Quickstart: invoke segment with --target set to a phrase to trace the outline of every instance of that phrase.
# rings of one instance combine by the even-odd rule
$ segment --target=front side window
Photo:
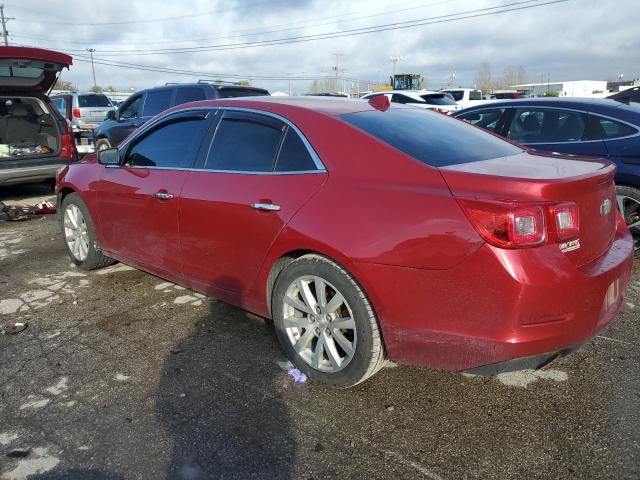
[[[120,118],[125,119],[139,118],[139,111],[141,103],[142,96],[138,96],[125,106],[120,112]]]
[[[205,133],[208,122],[202,117],[195,118],[194,117],[172,119],[153,129],[130,147],[126,156],[125,163],[131,166],[146,167],[177,168],[189,168],[193,166],[195,155]]]
[[[456,90],[453,90],[449,91],[445,91],[445,92],[450,94],[456,102],[461,101],[463,100],[464,96],[464,91]]]
[[[439,167],[510,156],[522,153],[521,149],[482,130],[476,129],[456,119],[424,109],[396,107],[383,112],[379,111],[368,111],[343,115],[339,118],[423,163],[435,167]]]
[[[556,109],[539,109],[523,108],[517,109],[507,135],[509,139],[524,144],[547,143],[567,143],[590,139],[587,130],[587,122],[584,114],[575,111]]]
[[[162,89],[164,90],[149,91],[145,100],[143,115],[145,117],[154,116],[169,108],[171,105],[171,100],[173,92],[173,89]]]
[[[459,117],[467,122],[495,133],[497,131],[500,121],[505,109],[492,109],[490,110],[485,110],[469,112]]]
[[[469,99],[472,100],[482,100],[482,92],[479,90],[474,90],[470,92]]]
[[[53,104],[63,117],[67,118],[67,103],[65,98],[56,98],[51,100],[52,105]]]
[[[274,164],[280,145],[285,127],[283,123],[262,115],[233,112],[226,112],[217,128],[205,167],[206,169],[245,172],[269,172],[273,170]]]

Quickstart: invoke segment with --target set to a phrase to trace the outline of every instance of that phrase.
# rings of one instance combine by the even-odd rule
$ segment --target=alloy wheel
[[[296,354],[304,361],[315,369],[323,372],[334,373],[343,369],[349,364],[355,352],[357,339],[356,325],[351,309],[342,293],[333,285],[320,277],[307,275],[296,279],[286,290],[283,307],[283,315],[286,334]]]
[[[617,195],[618,208],[631,232],[634,240],[634,251],[636,255],[640,252],[640,201],[631,197],[623,195]]]
[[[89,237],[88,228],[83,213],[77,205],[73,204],[69,204],[64,213],[64,232],[65,240],[71,253],[76,260],[80,262],[86,260],[89,252]]]

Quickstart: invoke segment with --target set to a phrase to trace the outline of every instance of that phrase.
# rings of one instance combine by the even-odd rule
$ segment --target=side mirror
[[[120,157],[119,152],[117,148],[108,148],[110,149],[99,150],[97,156],[98,154],[98,163],[104,165],[120,165]]]
[[[106,120],[117,120],[117,111],[115,110],[109,110],[106,115]]]

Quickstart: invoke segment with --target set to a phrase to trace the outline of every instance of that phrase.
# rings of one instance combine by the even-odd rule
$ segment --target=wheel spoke
[[[635,228],[640,228],[640,220],[628,225],[629,230],[630,229]]]
[[[336,311],[344,302],[344,297],[338,292],[337,291],[326,307],[326,310],[328,313],[332,313]]]
[[[324,348],[325,344],[324,335],[320,335],[316,344],[315,351],[314,349],[312,360],[312,364],[314,367],[319,369],[324,356]]]
[[[325,336],[324,342],[325,344],[325,349],[327,353],[327,356],[331,364],[334,369],[339,369],[341,365],[342,360],[338,352],[334,341],[331,337]]]
[[[307,330],[311,328],[312,324],[308,317],[300,317],[290,316],[284,319],[286,329],[287,328],[296,328],[303,329]]]
[[[615,198],[617,198],[618,209],[624,218],[625,214],[624,207],[624,203],[625,197],[621,195],[619,195]]]
[[[355,321],[350,317],[341,317],[343,318],[338,318],[334,319],[331,323],[331,327],[335,329],[348,329],[352,330],[355,329]]]
[[[285,295],[285,303],[290,306],[297,310],[307,314],[311,314],[313,313],[309,307],[305,304],[301,302],[297,299],[290,297],[289,295]]]
[[[317,277],[314,280],[316,295],[318,303],[320,307],[324,307],[327,303],[326,294],[326,289],[327,285],[321,278]]]
[[[333,336],[334,340],[338,343],[348,357],[352,356],[353,349],[353,345],[339,330],[333,330]]]
[[[315,298],[309,287],[310,282],[302,280],[298,280],[297,285],[300,293],[303,299],[306,304],[311,310],[311,311],[315,310],[317,303]]]
[[[314,337],[315,333],[313,329],[309,328],[304,333],[297,341],[294,346],[294,350],[299,354],[306,349],[308,345]]]

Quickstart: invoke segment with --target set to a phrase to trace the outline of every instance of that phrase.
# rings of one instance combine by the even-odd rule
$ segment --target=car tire
[[[272,296],[272,314],[277,337],[286,355],[293,364],[313,381],[324,385],[341,388],[351,387],[365,380],[377,372],[384,363],[384,349],[377,318],[365,293],[353,277],[343,267],[323,256],[312,254],[302,256],[285,266],[277,277]]]
[[[626,223],[630,228],[634,241],[634,252],[636,256],[640,256],[640,189],[638,188],[624,185],[618,185],[616,188],[617,201],[618,207],[622,214]]]
[[[107,138],[101,138],[96,140],[95,145],[95,150],[98,151],[111,148],[112,146],[110,142]]]
[[[74,264],[84,270],[93,270],[114,264],[116,261],[102,253],[96,238],[95,226],[85,203],[77,193],[69,193],[64,199],[61,205],[59,221],[67,252]]]

